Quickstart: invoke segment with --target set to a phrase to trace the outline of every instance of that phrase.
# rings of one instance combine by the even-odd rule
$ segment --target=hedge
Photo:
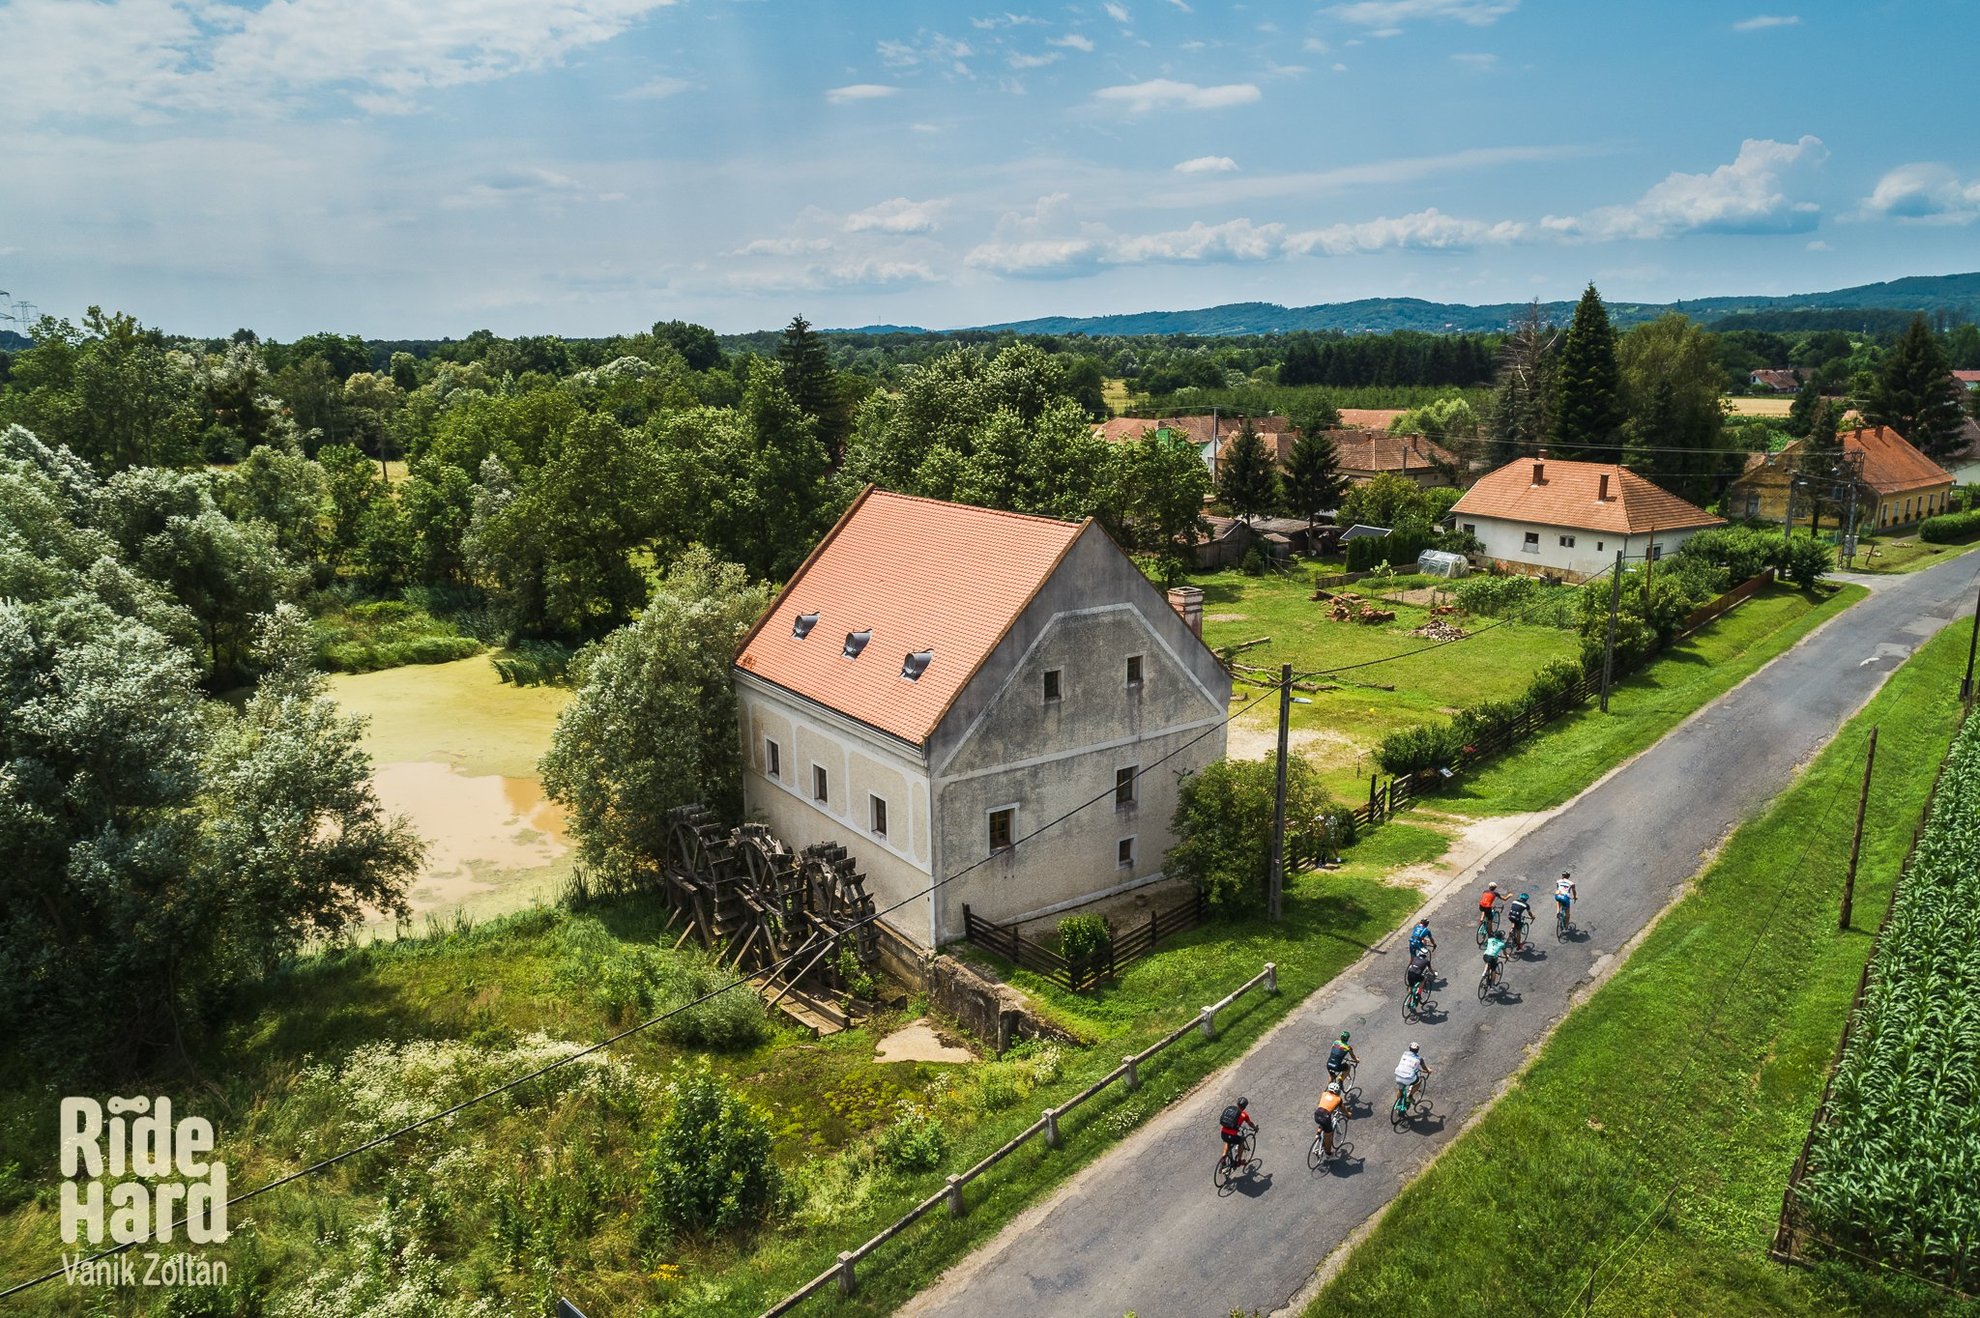
[[[1921,540],[1930,543],[1953,543],[1965,541],[1980,533],[1980,510],[1943,514],[1926,519],[1921,525],[1919,533]]]

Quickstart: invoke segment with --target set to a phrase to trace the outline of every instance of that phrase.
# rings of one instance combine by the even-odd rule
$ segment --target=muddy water
[[[408,815],[427,846],[427,860],[407,897],[416,913],[488,906],[491,897],[514,897],[517,905],[541,894],[534,890],[545,885],[520,881],[525,873],[559,865],[571,852],[562,806],[545,798],[538,780],[494,775],[469,775],[448,764],[417,760],[376,766],[373,779],[381,801],[389,813]],[[528,894],[511,890],[528,886]]]

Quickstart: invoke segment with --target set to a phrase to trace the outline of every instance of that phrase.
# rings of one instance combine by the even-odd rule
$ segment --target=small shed
[[[1416,569],[1419,573],[1447,578],[1454,578],[1466,575],[1470,566],[1464,555],[1448,551],[1425,549],[1419,556]]]
[[[1347,529],[1340,537],[1343,542],[1366,538],[1375,538],[1386,537],[1391,534],[1391,528],[1377,527],[1357,523]]]

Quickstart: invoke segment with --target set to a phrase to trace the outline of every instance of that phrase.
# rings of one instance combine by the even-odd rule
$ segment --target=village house
[[[1758,369],[1749,374],[1749,387],[1768,392],[1798,392],[1802,382],[1802,372],[1797,369]]]
[[[868,487],[821,542],[744,640],[732,669],[740,703],[745,810],[793,848],[835,840],[856,857],[876,904],[899,934],[928,949],[962,936],[964,905],[997,922],[1033,918],[1159,880],[1182,777],[1223,757],[1231,678],[1201,639],[1201,591],[1188,587],[1163,596],[1093,521],[1070,523],[888,493]]]
[[[1887,426],[1852,430],[1840,436],[1846,461],[1854,465],[1860,481],[1856,513],[1859,526],[1874,530],[1909,526],[1945,510],[1955,477]],[[1797,475],[1804,441],[1795,440],[1773,454],[1752,454],[1741,476],[1730,485],[1722,505],[1731,516],[1779,522],[1787,519],[1789,483]],[[1794,511],[1797,521],[1810,517],[1809,495],[1803,491],[1795,496]]]
[[[1451,518],[1458,528],[1477,537],[1485,548],[1479,557],[1498,570],[1579,581],[1612,566],[1617,550],[1637,560],[1655,560],[1674,551],[1696,531],[1724,524],[1724,519],[1709,514],[1619,464],[1551,459],[1543,455],[1515,460],[1483,476],[1452,508]]]
[[[1396,434],[1380,431],[1344,429],[1326,432],[1335,445],[1341,475],[1354,484],[1364,484],[1378,474],[1388,473],[1408,479],[1425,488],[1458,486],[1459,460],[1443,447],[1421,436]]]
[[[1195,446],[1214,478],[1231,443],[1243,429],[1246,418],[1214,412],[1209,414],[1160,418],[1116,417],[1095,425],[1094,436],[1114,443],[1135,440],[1165,432],[1178,434]],[[1261,438],[1267,454],[1282,467],[1288,462],[1299,432],[1284,415],[1268,415],[1248,419]]]
[[[1952,450],[1938,459],[1939,464],[1949,472],[1957,486],[1980,484],[1980,420],[1969,415],[1963,418],[1958,438]]]

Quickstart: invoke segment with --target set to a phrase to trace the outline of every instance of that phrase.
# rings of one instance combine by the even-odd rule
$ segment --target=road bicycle
[[[1344,1158],[1351,1147],[1345,1141],[1346,1130],[1350,1115],[1344,1106],[1335,1113],[1334,1147],[1331,1154],[1325,1150],[1325,1132],[1317,1129],[1307,1156],[1307,1164],[1310,1170],[1316,1171],[1327,1162]]]
[[[1494,930],[1494,920],[1488,915],[1481,914],[1476,931],[1476,942],[1479,947],[1483,947],[1488,938]]]
[[[1408,987],[1403,1004],[1403,1015],[1406,1020],[1418,1019],[1433,1006],[1426,997],[1426,988],[1429,977],[1426,973],[1425,981]]]
[[[1478,988],[1478,997],[1482,1002],[1498,987],[1501,981],[1501,967],[1496,964],[1487,967],[1480,976]]]
[[[1227,1145],[1225,1149],[1219,1156],[1213,1175],[1213,1183],[1219,1188],[1223,1188],[1235,1177],[1243,1174],[1251,1164],[1255,1147],[1256,1127],[1248,1127],[1244,1133],[1241,1143],[1236,1146],[1237,1152],[1234,1160],[1231,1146]]]
[[[1413,1108],[1420,1100],[1426,1085],[1427,1076],[1420,1075],[1407,1090],[1399,1089],[1390,1111],[1392,1129],[1398,1129],[1411,1121]]]
[[[1510,924],[1509,931],[1509,950],[1515,954],[1526,951],[1531,945],[1524,932],[1526,925],[1526,921],[1515,921]]]
[[[1557,939],[1565,941],[1569,936],[1573,927],[1570,919],[1569,906],[1557,902],[1555,929]]]
[[[1345,1068],[1338,1072],[1328,1071],[1328,1080],[1339,1082],[1344,1096],[1352,1094],[1356,1091],[1354,1085],[1354,1078],[1358,1068],[1358,1061],[1349,1061]]]

